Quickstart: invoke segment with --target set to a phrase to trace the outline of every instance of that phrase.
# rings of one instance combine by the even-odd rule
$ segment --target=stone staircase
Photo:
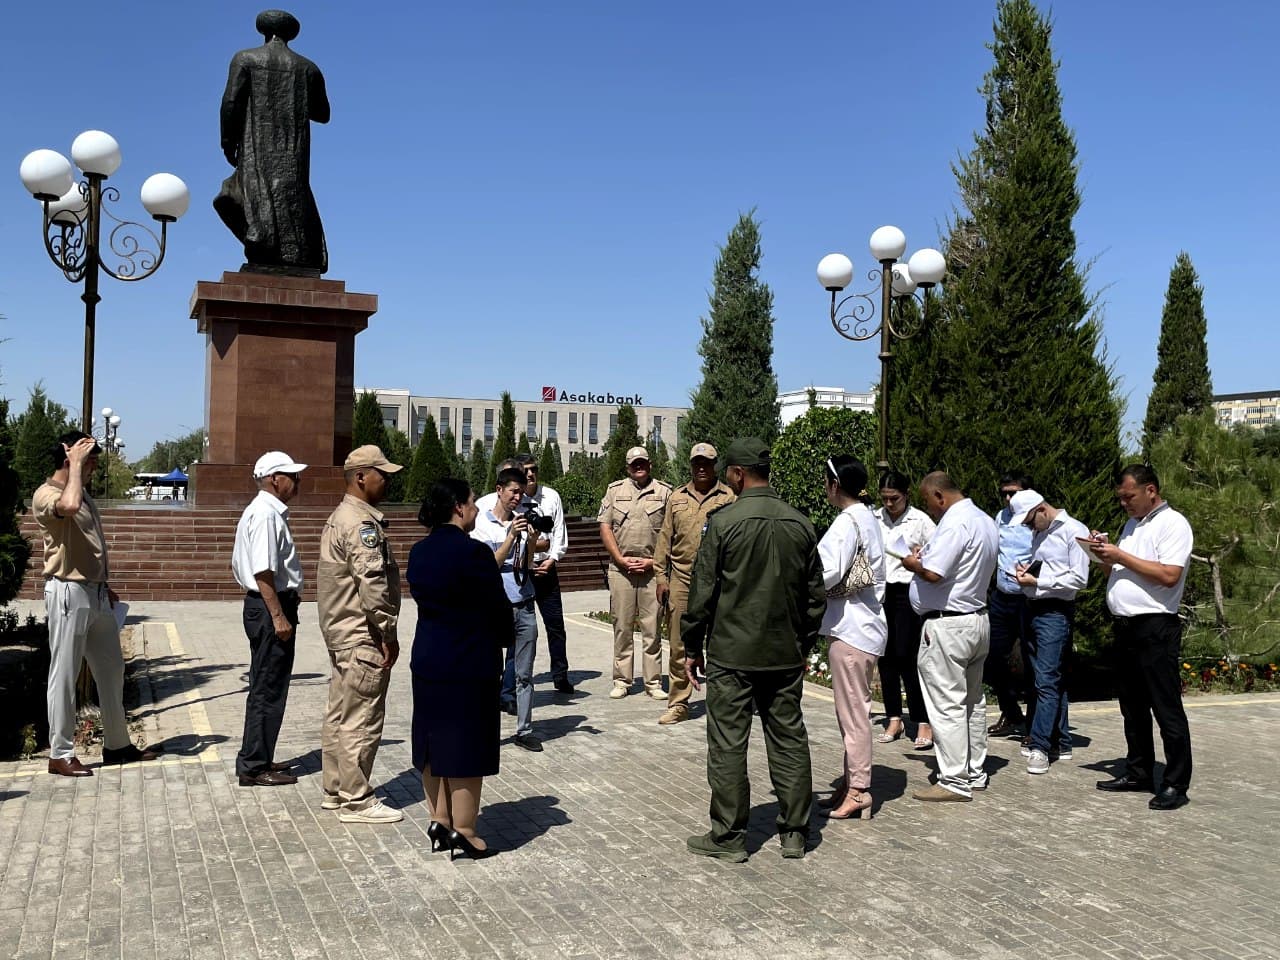
[[[244,595],[230,573],[230,558],[241,507],[201,507],[195,504],[145,503],[101,507],[110,560],[112,586],[126,601],[161,600],[234,600]],[[560,564],[560,580],[563,591],[599,589],[605,587],[600,564],[606,558],[594,519],[568,520],[569,552]],[[321,532],[330,510],[299,506],[290,510],[290,523],[303,563],[305,600],[314,600],[315,570]],[[409,550],[424,534],[416,519],[416,508],[392,505],[383,510],[390,521],[389,534],[402,572],[407,566]],[[32,544],[32,554],[21,596],[35,599],[43,596],[41,534],[29,512],[21,518],[22,531]]]

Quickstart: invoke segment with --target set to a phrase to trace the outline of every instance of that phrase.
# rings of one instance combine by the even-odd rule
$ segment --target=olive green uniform
[[[661,642],[658,632],[658,611],[655,573],[633,574],[611,565],[608,574],[610,594],[610,612],[613,619],[614,651],[612,678],[615,685],[630,686],[634,678],[633,647],[634,624],[639,621],[642,643],[642,671],[646,689],[661,696]],[[653,558],[671,487],[664,482],[652,479],[642,488],[627,478],[610,484],[605,493],[597,519],[600,524],[608,524],[623,557]]]
[[[809,746],[800,706],[806,654],[816,641],[825,610],[825,591],[816,535],[810,522],[767,486],[744,489],[735,502],[712,512],[693,568],[688,609],[682,620],[682,637],[688,657],[705,656],[707,680],[708,781],[711,788],[711,840],[727,849],[743,851],[750,807],[747,750],[753,712],[761,716],[771,778],[779,802],[778,833],[807,835],[812,793]]]
[[[322,786],[326,796],[337,799],[347,810],[360,810],[376,802],[370,777],[383,729],[389,673],[384,667],[380,643],[398,644],[397,624],[401,603],[400,572],[386,535],[386,521],[379,510],[348,493],[327,521],[322,534],[317,574],[318,617],[331,662],[329,698],[322,730]]]
[[[718,481],[705,495],[698,493],[692,482],[682,486],[670,495],[654,553],[655,585],[670,587],[667,607],[669,656],[668,670],[669,682],[668,707],[682,707],[686,710],[692,691],[684,669],[685,651],[680,639],[680,620],[687,606],[689,587],[694,563],[709,513],[734,501],[735,495],[727,485]]]

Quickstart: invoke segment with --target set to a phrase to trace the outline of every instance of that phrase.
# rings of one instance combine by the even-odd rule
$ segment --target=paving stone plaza
[[[664,706],[640,696],[609,700],[610,629],[582,615],[608,605],[601,592],[566,595],[574,698],[552,697],[541,643],[534,722],[547,750],[534,755],[504,744],[501,775],[486,781],[479,830],[501,854],[478,863],[430,853],[421,783],[410,763],[407,649],[415,618],[409,599],[402,619],[406,656],[393,674],[386,731],[374,774],[388,803],[405,809],[404,822],[384,826],[345,825],[321,808],[319,736],[328,667],[312,604],[304,605],[295,674],[277,759],[301,758],[297,786],[241,789],[233,772],[242,721],[248,653],[237,603],[138,603],[130,612],[142,703],[134,711],[140,739],[166,741],[168,753],[153,763],[97,770],[92,779],[47,776],[44,761],[0,764],[0,957],[228,958],[552,957],[893,958],[1280,958],[1280,870],[1274,850],[1280,799],[1274,785],[1280,736],[1280,695],[1189,699],[1196,764],[1190,805],[1172,813],[1149,812],[1145,795],[1107,796],[1092,789],[1124,755],[1121,722],[1115,703],[1085,703],[1072,710],[1075,754],[1042,777],[1028,777],[1015,740],[992,741],[990,789],[969,804],[922,804],[909,799],[931,770],[932,754],[914,752],[906,740],[874,746],[874,820],[830,822],[814,816],[807,858],[783,861],[773,831],[774,805],[758,727],[751,748],[753,807],[749,863],[736,865],[689,856],[683,840],[706,829],[705,729],[700,702],[691,722],[665,728],[655,722]],[[841,768],[841,751],[830,694],[815,686],[804,697],[818,791],[827,791]]]

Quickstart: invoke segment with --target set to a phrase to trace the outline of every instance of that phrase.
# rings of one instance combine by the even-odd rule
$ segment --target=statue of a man
[[[283,10],[268,10],[257,15],[256,28],[265,37],[264,45],[238,52],[232,59],[221,109],[221,143],[225,157],[236,169],[224,182],[214,202],[215,210],[245,248],[246,269],[320,277],[328,268],[323,228],[309,182],[310,152],[309,122],[327,123],[331,115],[322,73],[314,63],[287,47],[300,31],[299,20]]]

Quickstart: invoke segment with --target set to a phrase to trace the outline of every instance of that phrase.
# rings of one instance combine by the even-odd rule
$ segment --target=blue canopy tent
[[[178,468],[175,468],[156,482],[161,483],[185,484],[189,481],[189,477]]]

